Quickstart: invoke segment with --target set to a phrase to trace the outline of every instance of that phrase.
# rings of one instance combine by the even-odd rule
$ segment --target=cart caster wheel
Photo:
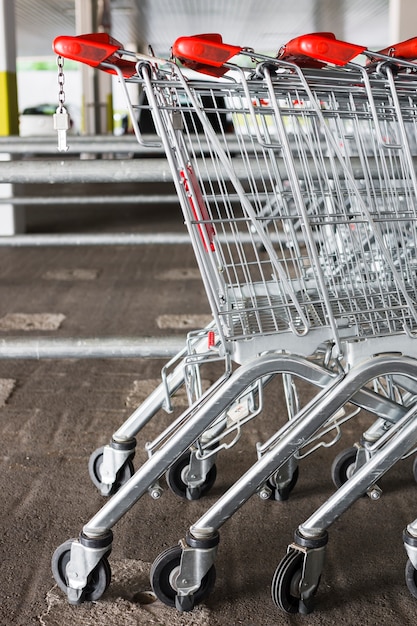
[[[90,456],[88,468],[90,477],[93,483],[98,489],[102,495],[110,496],[117,492],[123,484],[124,484],[134,475],[134,468],[132,460],[129,458],[122,466],[117,473],[115,482],[111,485],[102,482],[101,468],[103,463],[103,454],[104,446],[94,451]]]
[[[271,587],[272,598],[275,605],[286,613],[291,614],[298,613],[307,614],[313,611],[313,599],[302,600],[299,588],[303,567],[303,554],[297,551],[290,550],[282,560],[275,572]]]
[[[289,499],[290,494],[294,488],[298,480],[299,474],[299,469],[298,465],[295,469],[289,484],[282,488],[277,486],[271,481],[270,481],[269,485],[272,490],[271,498],[277,501],[285,501]]]
[[[77,604],[84,602],[96,601],[100,598],[109,586],[111,579],[111,570],[107,558],[103,557],[89,576],[87,584],[83,591]],[[67,595],[67,582],[66,569],[70,560],[71,552],[71,544],[78,540],[74,539],[70,539],[57,548],[54,553],[52,559],[52,572],[55,580],[61,590]]]
[[[197,487],[190,488],[187,483],[187,473],[189,469],[190,457],[191,453],[187,453],[182,456],[170,467],[166,473],[166,480],[169,487],[173,493],[182,498],[190,500],[197,500],[210,491],[215,482],[217,475],[217,469],[215,463],[210,469],[203,484]]]
[[[405,578],[407,587],[409,591],[413,597],[417,598],[417,571],[409,559],[406,564],[405,571]]]
[[[176,580],[180,570],[180,566],[182,550],[179,545],[168,549],[161,553],[155,560],[151,568],[150,579],[153,590],[158,599],[168,606],[175,607],[182,612],[190,611],[210,594],[214,586],[216,574],[214,564],[209,570],[202,580],[199,589],[191,596],[186,596],[178,597],[177,593]]]
[[[337,488],[341,487],[352,475],[355,465],[357,454],[357,447],[352,447],[343,451],[336,456],[333,462],[331,470],[332,479],[334,484]]]

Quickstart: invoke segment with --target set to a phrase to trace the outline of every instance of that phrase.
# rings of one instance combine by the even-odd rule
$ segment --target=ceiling
[[[375,49],[389,45],[388,36],[388,20],[389,0],[286,0],[102,0],[111,6],[111,34],[128,48],[130,43],[142,46],[152,45],[155,53],[162,56],[168,54],[172,43],[178,36],[212,32],[220,32],[228,43],[251,47],[263,52],[274,52],[286,41],[300,34],[322,30],[332,30],[337,37]],[[75,0],[15,0],[16,35],[17,57],[44,57],[52,54],[51,44],[56,35],[76,35],[75,18]]]

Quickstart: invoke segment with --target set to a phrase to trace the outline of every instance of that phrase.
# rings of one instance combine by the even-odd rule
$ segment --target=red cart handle
[[[279,52],[277,58],[281,60],[291,61],[297,64],[310,65],[308,60],[312,58],[313,64],[317,66],[317,62],[329,63],[341,66],[345,65],[355,57],[365,51],[366,47],[339,40],[338,41],[333,33],[324,32],[301,35],[291,40],[282,47]]]
[[[417,59],[417,36],[404,41],[388,47],[382,50],[378,51],[378,54],[382,54],[396,58],[407,60],[412,60]]]
[[[98,67],[105,62],[118,66],[122,72],[125,78],[129,78],[136,73],[136,62],[128,60],[122,58],[118,52],[123,49],[123,45],[106,33],[94,33],[77,36],[58,36],[53,42],[53,49],[55,53],[65,58],[81,62],[94,67]],[[110,68],[100,68],[110,73],[116,73]]]
[[[212,33],[178,38],[174,43],[172,47],[172,56],[180,61],[185,67],[217,77],[220,77],[228,71],[224,66],[232,57],[240,53],[244,48],[223,43],[222,36],[216,33]]]

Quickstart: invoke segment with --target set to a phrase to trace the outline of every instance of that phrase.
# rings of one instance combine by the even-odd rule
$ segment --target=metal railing
[[[185,341],[183,337],[173,335],[169,337],[142,337],[70,338],[34,337],[27,338],[13,337],[0,339],[0,359],[27,359],[84,358],[170,358],[176,355],[184,346]]]
[[[0,209],[6,205],[15,207],[76,206],[81,204],[96,205],[164,205],[178,203],[162,148],[155,146],[141,146],[134,136],[69,136],[70,151],[64,154],[58,153],[56,137],[52,135],[43,137],[0,137],[0,154],[11,156],[9,160],[0,160],[0,182],[19,186],[12,196],[0,196]],[[32,234],[5,236],[0,236],[0,246],[85,245],[134,245],[146,243],[158,243],[158,232],[152,242],[152,237],[132,234],[110,233],[103,235],[99,233],[92,235],[75,234],[67,235]],[[96,193],[94,186],[102,183],[113,183],[115,192],[110,194]],[[123,193],[123,184],[138,184],[138,193]],[[79,184],[91,185],[92,192],[84,196],[80,195]],[[165,237],[164,242],[184,243],[185,237]],[[147,183],[158,183],[158,193],[148,190]],[[144,137],[147,144],[155,144],[155,136]],[[38,193],[37,186],[41,189],[41,184],[48,185],[48,190]],[[58,185],[67,185],[64,190]],[[74,194],[70,191],[74,184]]]
[[[10,155],[10,160],[0,160],[0,183],[18,184],[20,196],[0,197],[0,212],[3,205],[26,206],[58,206],[88,204],[104,205],[111,204],[178,204],[178,197],[173,192],[171,174],[165,160],[162,148],[141,146],[133,136],[113,137],[68,136],[70,151],[64,155],[57,153],[56,137],[0,137],[0,154]],[[0,340],[0,359],[92,358],[171,358],[184,347],[184,337],[174,335],[167,337],[111,337],[101,338],[5,337]],[[13,246],[54,246],[107,245],[188,244],[190,239],[186,233],[156,233],[31,234],[0,236],[0,247]],[[79,183],[91,184],[112,183],[120,186],[124,183],[143,184],[145,192],[136,194],[119,192],[111,195],[99,194],[80,196]],[[167,193],[147,193],[146,183],[159,183],[167,189]],[[36,185],[51,184],[50,193],[41,195],[36,194]],[[65,188],[65,196],[59,186],[65,183],[74,184],[74,194],[68,193],[68,184]]]
[[[164,155],[162,147],[154,146],[141,146],[134,135],[125,135],[118,137],[111,135],[90,136],[82,135],[74,135],[68,134],[69,154],[110,154],[129,153],[137,155]],[[0,137],[0,153],[5,153],[13,155],[44,154],[57,155],[57,139],[55,134],[48,136],[40,136],[28,137],[10,136]],[[155,136],[150,136],[144,135],[144,140],[148,144],[155,143]]]

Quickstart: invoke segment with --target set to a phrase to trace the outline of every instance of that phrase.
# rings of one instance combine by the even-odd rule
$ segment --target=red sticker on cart
[[[207,238],[212,253],[215,249],[213,241],[216,233],[213,225],[210,220],[210,216],[206,206],[204,200],[197,178],[190,164],[188,165],[186,171],[181,171],[180,175],[183,181],[184,187],[188,195],[189,202],[194,218],[199,222],[205,222],[202,224],[198,223],[198,229],[206,251],[208,251]],[[197,207],[194,202],[194,197],[197,202]],[[206,233],[204,236],[203,227]]]

